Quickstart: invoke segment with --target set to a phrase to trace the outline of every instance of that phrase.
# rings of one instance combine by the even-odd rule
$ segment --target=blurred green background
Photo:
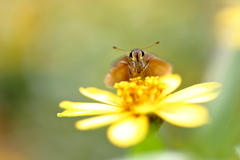
[[[162,138],[165,147],[154,152],[161,153],[175,151],[184,156],[192,155],[193,159],[224,160],[240,159],[240,72],[240,5],[239,0],[194,0],[173,0],[169,1],[159,0],[71,0],[0,0],[0,152],[0,160],[100,160],[120,158],[127,154],[128,150],[115,147],[106,139],[106,128],[90,131],[79,131],[74,128],[75,121],[86,117],[64,118],[58,118],[56,114],[62,111],[57,105],[64,100],[91,102],[77,91],[79,87],[94,87],[114,91],[106,87],[103,80],[115,60],[129,52],[113,50],[112,45],[124,49],[143,48],[161,40],[161,44],[145,50],[171,63],[174,68],[174,72],[182,75],[183,81],[180,89],[202,82],[216,81],[223,83],[223,92],[215,101],[206,104],[210,111],[212,119],[211,124],[193,129],[181,128],[165,123],[160,130],[158,136]],[[180,156],[171,153],[169,159],[177,158]]]

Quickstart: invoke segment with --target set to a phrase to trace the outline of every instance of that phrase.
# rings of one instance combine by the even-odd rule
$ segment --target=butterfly
[[[169,63],[150,54],[146,52],[145,52],[141,49],[137,48],[138,49],[134,49],[127,55],[118,60],[107,74],[105,78],[105,82],[107,86],[112,87],[113,87],[115,83],[118,83],[122,81],[128,81],[132,78],[141,77],[141,79],[143,79],[148,76],[159,76],[159,77],[167,75],[172,73],[172,67]],[[153,46],[160,43],[161,42],[157,42],[153,45],[142,49],[144,49],[145,49]],[[119,49],[116,47],[112,47],[115,49],[121,50],[123,49]]]

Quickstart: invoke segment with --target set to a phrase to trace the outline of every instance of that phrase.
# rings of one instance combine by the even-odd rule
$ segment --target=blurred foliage
[[[210,103],[206,104],[209,108],[212,116],[212,124],[194,129],[177,128],[166,123],[161,127],[159,135],[162,139],[165,151],[174,150],[188,154],[192,154],[196,159],[222,159],[230,160],[240,158],[239,148],[240,140],[240,127],[238,123],[240,119],[239,81],[240,43],[240,24],[239,1],[230,0],[190,1],[192,0],[172,1],[155,0],[147,1],[127,0],[117,1],[103,0],[97,1],[77,0],[54,0],[50,1],[42,0],[0,0],[0,141],[0,158],[6,160],[49,160],[82,159],[86,160],[105,159],[124,156],[127,151],[112,146],[106,139],[106,128],[92,131],[77,131],[74,127],[74,122],[83,118],[59,118],[55,115],[62,110],[58,108],[58,103],[63,100],[80,101],[89,101],[78,93],[78,88],[91,86],[106,89],[103,80],[113,61],[128,53],[120,51],[112,50],[112,46],[127,49],[140,48],[148,46],[158,41],[163,42],[159,45],[146,50],[171,63],[174,67],[174,73],[179,73],[184,79],[180,89],[200,82],[215,81],[223,83],[223,92],[219,98]]]

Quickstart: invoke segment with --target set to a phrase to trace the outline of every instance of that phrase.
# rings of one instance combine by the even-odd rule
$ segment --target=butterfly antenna
[[[143,48],[140,49],[144,49],[152,47],[162,42],[157,41],[159,42],[157,42],[154,44],[150,46]]]
[[[111,48],[123,51],[130,51],[132,50],[128,50],[120,49],[114,46],[114,47]]]

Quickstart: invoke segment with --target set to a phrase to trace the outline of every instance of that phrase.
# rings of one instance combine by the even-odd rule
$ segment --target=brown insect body
[[[107,85],[112,87],[114,84],[123,81],[129,81],[130,78],[140,77],[143,79],[148,76],[161,76],[159,77],[172,73],[172,67],[169,63],[145,52],[140,49],[134,49],[128,54],[130,55],[125,56],[118,61],[117,62],[106,76],[105,78],[105,82]]]
[[[139,77],[143,78],[146,77],[147,71],[149,67],[149,61],[147,61],[145,57],[144,58],[145,54],[141,49],[135,49],[131,51],[128,57],[128,64],[129,74],[129,78]]]

